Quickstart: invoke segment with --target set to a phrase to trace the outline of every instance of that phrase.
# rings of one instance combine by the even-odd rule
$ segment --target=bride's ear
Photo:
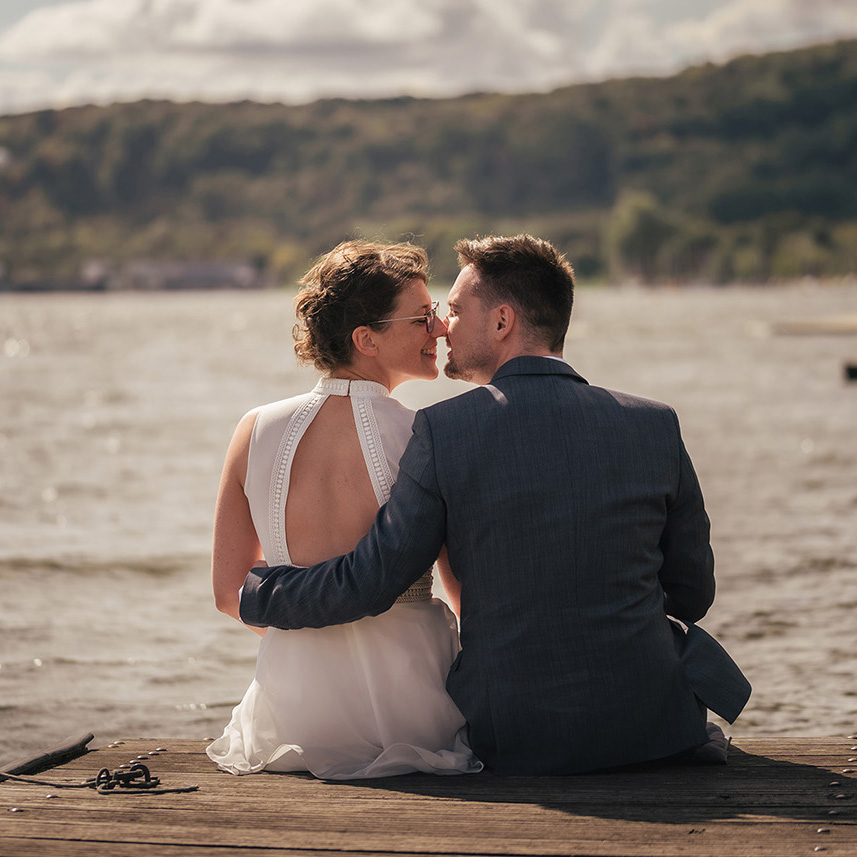
[[[351,336],[353,344],[357,352],[366,356],[376,356],[378,353],[378,346],[374,339],[373,333],[370,327],[364,325],[354,329]]]

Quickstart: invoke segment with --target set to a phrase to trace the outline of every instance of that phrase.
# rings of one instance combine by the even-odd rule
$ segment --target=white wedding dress
[[[286,630],[268,629],[259,646],[255,677],[220,738],[207,747],[207,753],[222,769],[238,775],[264,771],[308,771],[322,779],[350,779],[389,776],[419,771],[440,774],[476,773],[483,768],[464,741],[465,720],[445,690],[446,675],[459,649],[456,619],[444,602],[431,598],[431,569],[385,613],[346,624],[317,629]],[[311,393],[259,408],[250,446],[245,492],[268,565],[292,564],[286,543],[285,512],[292,459],[303,434],[329,395],[349,396],[365,462],[379,505],[386,501],[398,472],[398,462],[410,436],[413,413],[391,397],[385,387],[374,382],[323,378]]]

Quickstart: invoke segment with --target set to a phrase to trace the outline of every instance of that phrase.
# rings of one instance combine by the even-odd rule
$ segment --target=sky
[[[661,76],[706,61],[721,62],[743,53],[761,53],[857,36],[857,11],[854,0],[631,0],[0,0],[0,115],[53,106],[137,100],[144,97],[218,102],[245,99],[299,103],[322,97],[450,96],[475,91],[527,92],[549,90],[565,84],[640,74]]]

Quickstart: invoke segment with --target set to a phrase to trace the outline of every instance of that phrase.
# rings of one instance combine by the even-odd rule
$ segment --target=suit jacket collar
[[[560,360],[537,356],[523,356],[513,358],[502,365],[497,371],[491,380],[491,384],[502,378],[515,375],[566,375],[581,383],[587,384],[589,383],[568,364]]]

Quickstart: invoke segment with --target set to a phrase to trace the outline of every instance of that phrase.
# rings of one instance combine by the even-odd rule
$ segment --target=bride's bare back
[[[307,566],[351,551],[370,528],[378,509],[378,504],[366,466],[355,424],[350,396],[330,396],[322,405],[301,439],[294,454],[291,470],[285,516],[286,539],[291,560],[296,565]]]

